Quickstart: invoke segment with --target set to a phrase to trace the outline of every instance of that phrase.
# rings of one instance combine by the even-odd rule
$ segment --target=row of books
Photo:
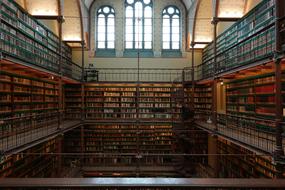
[[[219,161],[221,166],[221,170],[220,177],[229,177],[244,178],[242,177],[251,178],[260,178],[258,177],[267,178],[272,178],[276,177],[277,173],[275,168],[275,164],[273,162],[273,158],[269,156],[263,156],[257,155],[251,151],[229,142],[225,140],[219,139],[218,144],[218,150],[219,154],[234,154],[245,155],[243,156],[220,156]]]
[[[43,67],[51,71],[55,72],[59,72],[59,65],[58,61],[60,55],[63,56],[63,61],[71,62],[71,49],[65,43],[61,43],[63,51],[59,52],[59,38],[54,34],[46,27],[23,10],[15,1],[10,0],[1,1],[1,34],[0,38],[1,42],[1,49],[4,53],[38,66]],[[71,67],[67,69],[72,69],[70,64]],[[69,77],[72,75],[68,75]]]
[[[53,139],[49,141],[35,146],[19,153],[8,156],[2,157],[0,161],[0,176],[3,177],[51,177],[56,167],[57,169],[56,162],[56,157],[54,156],[48,155],[48,153],[55,153],[57,150],[56,141],[57,140]]]
[[[275,16],[275,0],[271,0],[269,1],[264,1],[257,5],[257,6],[241,19],[220,35],[217,38],[217,45],[218,49],[217,53],[220,54],[227,50],[236,44],[253,35],[258,32],[264,28],[273,24]],[[207,60],[212,58],[213,52],[213,43],[210,43],[203,51],[203,62],[207,61]]]

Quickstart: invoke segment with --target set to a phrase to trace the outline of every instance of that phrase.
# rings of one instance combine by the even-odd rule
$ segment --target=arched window
[[[180,10],[174,6],[169,6],[164,9],[162,14],[163,22],[163,26],[162,45],[162,49],[169,50],[179,50],[180,48],[180,37],[181,33],[180,24]]]
[[[103,6],[99,8],[97,12],[97,48],[100,49],[114,49],[115,47],[115,12],[113,8],[109,6]]]
[[[125,45],[126,49],[152,49],[152,15],[152,0],[125,0],[125,19],[126,17],[125,24]]]

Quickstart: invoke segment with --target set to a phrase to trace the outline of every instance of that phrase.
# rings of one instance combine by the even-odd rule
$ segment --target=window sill
[[[116,57],[116,50],[114,49],[97,49],[95,53],[95,57]]]
[[[139,57],[147,58],[151,58],[155,56],[154,55],[153,50],[149,50],[133,49],[126,49],[124,52],[124,57],[131,58],[137,58],[138,56],[138,51],[139,53]]]
[[[179,50],[162,50],[161,55],[161,57],[172,58],[178,58],[182,57],[182,52]]]

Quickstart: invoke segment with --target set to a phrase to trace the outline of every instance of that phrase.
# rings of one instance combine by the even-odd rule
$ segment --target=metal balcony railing
[[[98,68],[94,69],[85,69],[85,70],[87,74],[85,77],[88,83],[89,81],[108,82],[138,82],[136,81],[145,82],[171,82],[176,79],[182,76],[182,69],[172,69],[150,68],[142,68],[138,70],[137,68]],[[182,82],[182,79],[178,82]]]
[[[276,145],[275,122],[271,120],[260,119],[256,118],[250,118],[239,116],[232,115],[218,114],[218,120],[217,129],[214,125],[207,123],[207,119],[199,120],[198,123],[202,121],[201,125],[209,130],[214,131],[222,135],[240,142],[269,153],[273,153],[275,149]]]
[[[47,113],[32,114],[20,117],[3,119],[0,124],[0,150],[3,152],[9,151],[15,148],[17,148],[30,143],[37,140],[47,137],[52,134],[63,129],[66,129],[74,124],[75,120],[70,120],[60,124],[59,122],[60,118],[60,113],[56,111],[52,111]]]

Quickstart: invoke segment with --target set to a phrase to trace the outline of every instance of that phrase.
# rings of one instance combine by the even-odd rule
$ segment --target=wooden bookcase
[[[174,152],[173,133],[172,124],[143,124],[138,125],[131,123],[102,123],[100,124],[86,124],[84,127],[84,148],[83,152],[88,153],[84,158],[84,166],[90,167],[95,166],[136,166],[139,162],[141,166],[162,166],[171,165],[171,157],[162,154],[169,154]],[[80,129],[65,134],[65,152],[81,152]],[[137,157],[141,154],[161,154],[161,156],[157,155],[152,155]],[[66,163],[71,160],[76,160],[75,156],[66,160]]]
[[[91,83],[85,85],[85,114],[87,120],[94,120],[92,119],[101,120],[132,120],[136,118],[136,108],[137,104],[136,93],[136,84],[105,84]]]
[[[82,92],[82,85],[80,84],[66,84],[65,86],[64,84],[65,110],[65,118],[68,119],[76,120],[80,120],[82,115],[82,107],[83,101],[82,99],[84,98]]]
[[[56,153],[58,150],[56,139],[51,140],[46,142],[35,146],[26,150],[22,151],[22,152],[7,156],[1,156],[0,165],[0,177],[12,177],[16,178],[37,177],[51,177],[56,169],[57,167],[57,157],[54,155],[50,155],[50,153]]]
[[[22,8],[16,2],[12,0],[2,0],[0,3],[1,14],[0,25],[1,34],[0,39],[0,47],[3,54],[7,55],[30,64],[47,69],[47,70],[58,73],[59,71],[59,65],[58,61],[60,54],[62,55],[63,73],[65,76],[72,77],[71,54],[71,48],[64,43],[62,43],[62,52],[59,52],[59,39],[56,35],[40,22],[34,18]]]
[[[196,115],[196,116],[200,118],[200,117],[204,118],[210,116],[212,111],[212,100],[213,96],[212,91],[212,84],[210,83],[206,84],[197,84],[195,85],[194,102],[194,107]]]
[[[253,152],[232,143],[223,139],[219,138],[218,143],[218,153],[222,155],[219,156],[220,172],[220,177],[231,178],[272,178],[276,177],[276,170],[271,156],[260,156]],[[231,154],[234,156],[227,155],[225,154]],[[242,154],[244,156],[238,156]]]
[[[234,116],[241,116],[250,120],[251,117],[269,120],[274,120],[275,116],[275,77],[274,73],[270,73],[266,73],[242,78],[230,81],[226,84],[227,102],[227,114]],[[256,128],[271,132],[275,132],[275,127],[273,124],[271,127],[269,122],[261,121],[257,122]]]
[[[99,83],[89,83],[84,86],[85,92],[85,115],[87,120],[114,120],[133,121],[137,119],[141,120],[150,121],[170,121],[174,118],[176,119],[180,117],[181,109],[172,110],[172,104],[171,95],[174,88],[171,84],[157,84],[145,83],[138,86],[133,83],[126,84],[106,83],[105,84]]]
[[[217,37],[217,53],[216,62],[217,66],[216,71],[218,73],[222,73],[238,67],[253,63],[254,62],[266,59],[273,55],[274,50],[275,36],[274,34],[275,30],[275,26],[274,24],[276,16],[275,4],[275,0],[269,0],[267,1],[263,1],[260,3],[248,13]],[[213,42],[204,48],[203,52],[202,61],[202,65],[200,65],[200,72],[199,79],[205,79],[213,76],[214,60],[214,47]]]
[[[33,76],[25,74],[17,74],[11,71],[0,71],[0,119],[4,121],[0,125],[1,129],[0,133],[2,137],[7,137],[45,126],[49,126],[57,123],[57,118],[56,114],[58,110],[59,96],[59,87],[57,81],[40,78],[41,77],[37,78]]]

